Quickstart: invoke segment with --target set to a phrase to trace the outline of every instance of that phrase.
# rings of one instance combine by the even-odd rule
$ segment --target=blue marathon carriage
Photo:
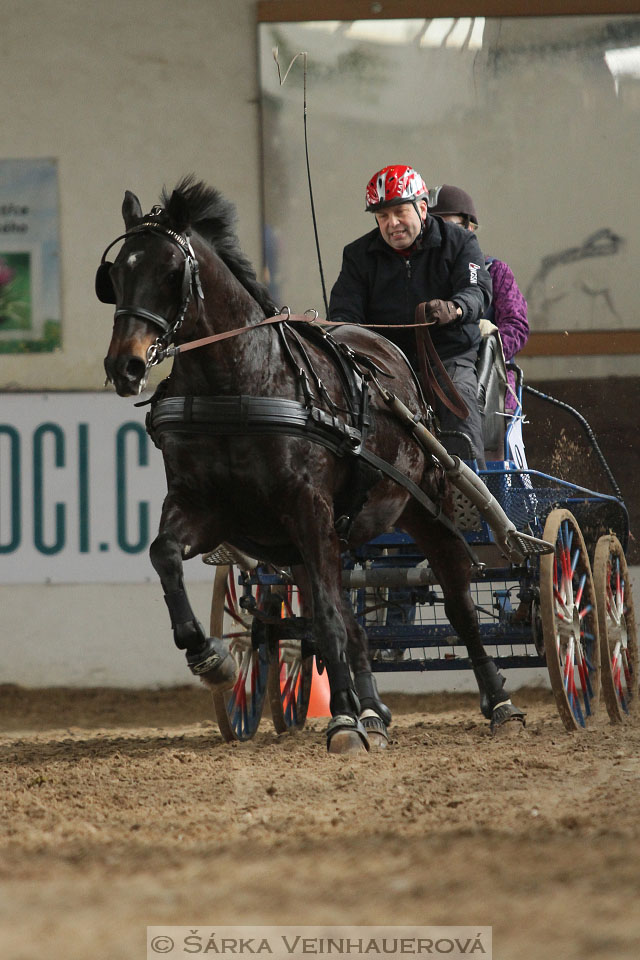
[[[485,647],[500,668],[546,668],[561,719],[568,731],[585,727],[597,711],[602,694],[611,721],[623,721],[638,700],[638,647],[631,586],[625,557],[629,535],[628,514],[619,489],[586,421],[575,409],[524,384],[521,370],[514,364],[506,365],[516,373],[516,409],[503,413],[503,383],[486,347],[479,366],[479,404],[485,416],[486,470],[479,470],[475,461],[467,461],[519,533],[548,542],[549,552],[534,551],[508,561],[483,513],[459,490],[454,490],[456,523],[477,560],[471,587]],[[256,732],[266,698],[277,732],[305,725],[315,668],[307,609],[289,570],[277,570],[223,546],[203,559],[216,566],[211,615],[211,635],[227,638],[241,671],[231,694],[214,694],[217,718],[224,738],[246,740]],[[430,567],[408,535],[394,529],[343,557],[343,587],[356,616],[367,632],[374,672],[387,673],[472,669],[467,654],[444,615],[442,597]],[[524,394],[528,393],[566,411],[582,428],[585,442],[609,480],[613,493],[598,492],[528,467],[522,436]]]

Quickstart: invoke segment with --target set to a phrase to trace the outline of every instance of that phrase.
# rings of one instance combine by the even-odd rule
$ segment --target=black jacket
[[[414,324],[415,307],[421,302],[435,299],[452,300],[462,308],[463,314],[460,320],[447,325],[430,327],[431,337],[442,360],[464,355],[475,356],[481,339],[478,324],[491,302],[492,283],[475,235],[469,231],[429,214],[425,232],[418,246],[407,258],[393,250],[383,239],[378,228],[361,237],[344,248],[341,272],[331,292],[329,313],[330,319],[362,324]],[[413,329],[377,330],[402,348],[411,361],[415,362],[415,333]]]

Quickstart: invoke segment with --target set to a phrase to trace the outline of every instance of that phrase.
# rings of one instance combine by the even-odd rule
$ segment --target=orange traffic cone
[[[314,656],[311,687],[309,703],[307,714],[308,718],[330,717],[330,688],[327,671],[325,669],[322,674],[318,673]]]

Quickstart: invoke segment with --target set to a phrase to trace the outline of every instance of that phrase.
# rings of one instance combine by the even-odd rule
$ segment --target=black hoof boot
[[[392,722],[392,714],[388,707],[381,701],[375,678],[371,672],[367,671],[363,671],[355,674],[354,679],[355,690],[360,702],[362,711],[368,710],[373,712],[378,716],[386,727]]]
[[[230,689],[235,683],[238,673],[237,663],[222,640],[214,637],[206,639],[203,646],[196,650],[187,651],[187,663],[192,673],[197,676],[207,685],[218,690]]]
[[[372,710],[366,709],[360,714],[360,720],[368,736],[371,751],[384,750],[389,746],[389,737],[387,727],[380,717]]]
[[[493,708],[490,724],[491,732],[495,734],[498,729],[503,727],[503,725],[511,721],[516,721],[524,727],[526,724],[525,713],[508,700]]]
[[[483,715],[489,721],[492,733],[508,721],[515,720],[525,724],[525,715],[523,711],[513,705],[504,687],[506,679],[498,670],[495,663],[491,657],[472,658],[472,665],[480,691],[480,708]]]

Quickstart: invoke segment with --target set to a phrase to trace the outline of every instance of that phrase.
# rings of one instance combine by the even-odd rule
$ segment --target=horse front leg
[[[435,521],[428,521],[432,533],[425,535],[425,525],[423,520],[419,531],[409,530],[427,557],[443,593],[445,613],[452,627],[466,646],[472,667],[481,695],[480,710],[489,721],[493,733],[509,721],[525,722],[525,713],[512,703],[505,686],[505,678],[499,671],[492,657],[488,655],[481,640],[477,613],[470,590],[471,572],[471,561],[462,543],[452,534]]]
[[[237,665],[222,638],[207,637],[191,606],[184,584],[183,573],[183,547],[175,533],[163,528],[161,523],[161,531],[150,547],[150,559],[161,581],[173,631],[174,641],[178,649],[185,651],[187,664],[192,673],[200,678],[209,687],[223,690],[232,687],[237,677]]]
[[[332,753],[348,754],[369,750],[368,736],[359,718],[360,704],[356,694],[347,656],[347,632],[342,611],[341,571],[339,542],[333,526],[333,513],[331,505],[320,495],[310,492],[308,497],[303,497],[304,506],[299,506],[297,517],[285,516],[283,522],[303,557],[311,599],[314,643],[329,678],[331,719],[327,728],[327,749]]]

